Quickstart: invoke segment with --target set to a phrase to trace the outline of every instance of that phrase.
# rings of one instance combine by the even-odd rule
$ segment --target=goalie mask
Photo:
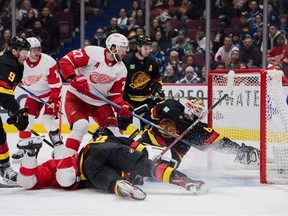
[[[198,98],[193,98],[195,99],[187,100],[185,103],[185,108],[184,113],[188,115],[189,115],[190,118],[193,119],[193,115],[198,116],[196,117],[201,117],[203,114],[205,110],[205,106],[202,99]]]

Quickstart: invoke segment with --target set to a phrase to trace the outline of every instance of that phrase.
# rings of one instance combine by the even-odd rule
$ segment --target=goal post
[[[245,70],[234,70],[235,74],[232,90],[226,99],[217,106],[208,116],[208,125],[213,128],[221,134],[234,140],[238,140],[247,143],[253,143],[256,147],[260,149],[260,183],[271,183],[288,184],[288,108],[282,85],[282,80],[283,72],[278,70],[250,69]],[[213,70],[209,72],[208,81],[208,108],[224,95],[227,84],[229,70]]]

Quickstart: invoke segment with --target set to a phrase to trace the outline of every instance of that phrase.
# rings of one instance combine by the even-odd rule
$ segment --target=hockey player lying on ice
[[[206,186],[204,182],[190,179],[184,174],[171,167],[153,162],[147,158],[147,151],[143,145],[129,138],[123,137],[117,137],[107,128],[101,127],[94,132],[92,140],[77,153],[70,157],[67,149],[59,136],[57,140],[53,139],[54,149],[54,159],[51,159],[40,165],[37,165],[37,155],[42,145],[42,140],[38,136],[38,141],[34,139],[24,141],[18,143],[18,148],[26,150],[26,154],[24,155],[18,176],[18,184],[27,189],[39,189],[45,187],[61,187],[70,190],[79,187],[79,184],[87,186],[88,185],[106,192],[115,194],[122,197],[128,197],[138,200],[142,200],[146,198],[146,194],[139,188],[133,185],[119,173],[123,171],[153,178],[164,182],[182,186],[193,194],[198,194],[206,191]]]
[[[259,150],[244,144],[240,145],[226,137],[223,137],[205,123],[200,122],[182,138],[192,145],[191,146],[180,141],[171,148],[172,158],[177,161],[178,167],[183,158],[192,146],[202,151],[209,148],[223,153],[236,154],[234,161],[243,164],[255,164],[259,165]],[[151,121],[159,125],[175,135],[179,135],[185,131],[195,121],[204,113],[205,106],[202,100],[198,98],[195,98],[191,100],[187,100],[184,107],[179,101],[172,99],[168,99],[159,103],[151,109]],[[167,146],[172,143],[175,139],[153,127],[150,127],[143,132],[142,137],[139,141],[145,143],[157,146]]]

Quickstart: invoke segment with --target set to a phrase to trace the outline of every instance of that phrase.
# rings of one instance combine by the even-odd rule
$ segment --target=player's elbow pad
[[[62,169],[57,169],[56,175],[56,179],[60,186],[63,187],[69,187],[73,185],[76,181],[76,173],[74,168],[72,167],[68,168]]]

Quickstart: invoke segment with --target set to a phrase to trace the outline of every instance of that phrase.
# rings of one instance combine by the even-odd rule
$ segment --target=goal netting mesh
[[[234,82],[232,90],[227,98],[216,107],[208,116],[208,122],[210,126],[217,130],[220,134],[228,137],[234,140],[238,140],[244,142],[251,142],[256,143],[256,147],[260,149],[260,181],[263,183],[288,183],[288,108],[282,85],[282,78],[283,72],[274,70],[270,71],[260,69],[235,70]],[[227,87],[228,70],[221,70],[219,71],[211,71],[209,74],[208,91],[208,108],[225,94]]]

